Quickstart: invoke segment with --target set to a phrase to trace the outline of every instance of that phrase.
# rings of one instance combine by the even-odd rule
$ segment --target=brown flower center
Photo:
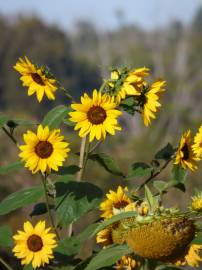
[[[41,238],[42,237],[40,237],[37,235],[34,234],[30,236],[27,241],[27,245],[29,249],[30,250],[34,252],[40,251],[41,250],[43,246],[43,242]]]
[[[31,76],[34,81],[38,84],[44,86],[45,84],[43,80],[39,74],[37,73],[32,73]]]
[[[88,111],[87,116],[88,120],[93,124],[97,125],[103,123],[106,118],[107,117],[106,112],[102,107],[98,106],[94,106]]]
[[[50,155],[51,155],[53,151],[53,147],[51,143],[47,141],[39,141],[39,142],[35,147],[35,152],[40,158],[44,159],[50,157]]]
[[[147,98],[145,94],[146,93],[141,93],[141,95],[137,96],[137,99],[139,104],[137,104],[141,107],[143,107],[147,102]]]
[[[113,206],[114,208],[119,209],[125,208],[129,203],[126,201],[119,201],[113,204]]]
[[[189,148],[187,144],[185,144],[182,149],[181,151],[183,152],[183,158],[184,160],[188,160],[189,156]]]

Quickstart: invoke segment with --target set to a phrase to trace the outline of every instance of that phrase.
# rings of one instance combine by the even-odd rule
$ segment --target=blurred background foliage
[[[33,119],[37,124],[41,120],[44,114],[58,104],[68,104],[66,97],[61,93],[57,92],[57,98],[55,102],[45,100],[39,105],[35,97],[27,97],[27,89],[22,87],[19,77],[12,67],[20,57],[26,56],[39,64],[46,64],[64,87],[70,91],[76,101],[84,91],[91,92],[93,88],[98,88],[102,82],[102,78],[109,77],[109,66],[124,66],[137,67],[146,66],[150,68],[152,79],[163,78],[167,81],[167,90],[162,101],[163,105],[157,118],[149,128],[144,127],[140,115],[130,116],[124,115],[121,120],[125,130],[118,135],[109,137],[99,150],[107,153],[114,157],[124,172],[127,172],[129,164],[139,161],[150,162],[157,151],[169,142],[176,145],[183,131],[189,128],[195,133],[202,122],[202,108],[201,104],[202,94],[202,10],[200,7],[189,25],[184,25],[179,21],[173,21],[166,27],[147,31],[133,25],[126,25],[120,17],[120,26],[117,30],[105,31],[98,30],[89,21],[78,21],[73,32],[69,33],[62,31],[57,25],[49,25],[36,16],[30,17],[20,16],[13,20],[1,15],[0,22],[0,111],[17,118]],[[22,187],[40,183],[40,179],[33,176],[25,169],[18,173],[1,176],[0,199]],[[106,191],[120,183],[124,186],[129,184],[132,188],[142,181],[127,183],[120,179],[104,171],[97,165],[89,161],[88,166],[88,181],[96,183]],[[185,203],[193,193],[195,187],[200,188],[202,168],[189,175],[186,195],[179,191],[172,191],[164,197],[172,199],[172,204],[184,207]],[[18,152],[6,136],[0,131],[0,167],[16,160]],[[71,145],[72,153],[78,152],[79,138],[70,128],[64,126],[63,131]],[[6,219],[15,229],[21,225],[22,218],[26,218],[29,211],[25,210],[19,211],[20,215],[9,215]],[[15,134],[21,143],[21,135],[26,129],[17,128]],[[77,156],[73,155],[66,163],[71,164],[77,162]],[[163,180],[170,175],[168,169],[160,176],[159,180]],[[89,216],[88,222],[96,218]],[[86,219],[81,226],[85,226]],[[171,199],[168,204],[171,205]]]

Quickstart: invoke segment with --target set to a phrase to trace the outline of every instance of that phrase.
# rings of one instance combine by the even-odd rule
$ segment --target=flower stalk
[[[87,136],[83,137],[85,138],[82,138],[81,142],[80,151],[79,162],[79,166],[80,170],[77,175],[77,181],[80,182],[82,180],[85,169],[87,162],[88,158],[89,146],[89,142],[87,140]]]
[[[44,176],[43,174],[40,174],[41,176],[43,186],[44,190],[45,199],[46,207],[50,223],[56,235],[58,240],[60,240],[60,237],[58,232],[55,226],[53,217],[51,213],[49,202],[49,200],[46,187],[47,178],[47,174],[45,172]]]
[[[82,138],[81,143],[80,149],[79,164],[78,164],[80,169],[78,173],[77,174],[77,178],[76,178],[79,183],[82,180],[84,173],[88,158],[90,144],[87,140],[87,136],[86,136]],[[71,223],[68,228],[68,236],[71,237],[73,229],[73,224]]]
[[[13,268],[5,262],[3,258],[0,257],[0,261],[3,266],[8,270],[13,270]]]

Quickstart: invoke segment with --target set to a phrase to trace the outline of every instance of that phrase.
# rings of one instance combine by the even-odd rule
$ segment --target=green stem
[[[2,127],[2,129],[6,134],[12,141],[15,145],[18,145],[18,142],[17,141],[11,133],[4,127]]]
[[[99,141],[90,149],[88,154],[90,154],[94,152],[100,145],[103,141],[99,140],[101,141]]]
[[[60,240],[60,238],[54,223],[54,220],[51,214],[51,211],[49,205],[49,200],[47,192],[46,185],[47,175],[45,174],[46,175],[41,174],[42,181],[44,189],[45,198],[46,206],[49,218],[50,223],[56,235],[58,240]]]
[[[66,97],[72,102],[73,102],[73,98],[68,91],[68,90],[63,87],[60,83],[61,82],[58,82],[59,88],[59,89],[63,91]]]
[[[77,180],[79,183],[82,179],[84,173],[88,158],[89,146],[89,144],[87,140],[87,136],[85,136],[81,141],[80,151],[79,162],[79,167],[80,169],[77,175]],[[73,224],[71,223],[68,227],[68,236],[71,237],[73,229]]]
[[[13,270],[13,268],[6,263],[3,259],[3,258],[0,257],[0,262],[1,262],[3,266],[6,266],[4,267],[8,270]]]
[[[84,172],[88,157],[88,153],[89,145],[87,141],[87,136],[83,137],[85,138],[82,138],[81,142],[80,153],[79,162],[79,166],[80,170],[77,175],[77,180],[79,183],[82,179]]]
[[[168,159],[170,160],[167,160],[161,168],[156,172],[151,174],[151,176],[147,179],[146,179],[144,183],[143,183],[139,186],[138,191],[141,189],[147,184],[154,178],[160,174],[168,165],[172,159]]]
[[[106,82],[103,82],[99,90],[101,92],[103,92],[104,88],[105,90]]]

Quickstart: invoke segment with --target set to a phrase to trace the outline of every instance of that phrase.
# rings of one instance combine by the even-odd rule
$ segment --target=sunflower
[[[116,101],[119,105],[122,99],[123,100],[128,96],[140,95],[140,89],[144,83],[144,77],[149,75],[149,69],[145,67],[140,68],[136,69],[130,71],[127,75],[128,76],[124,76],[122,80],[122,76],[121,72],[117,70],[112,71],[111,76],[111,81],[113,81],[109,84],[111,88],[116,87],[116,82],[120,80],[121,87],[120,85],[119,89],[115,92],[117,92],[115,96],[116,97]]]
[[[50,173],[51,169],[58,171],[58,167],[61,166],[63,162],[68,155],[67,153],[71,150],[68,147],[68,143],[63,141],[64,137],[60,135],[60,129],[55,129],[50,131],[48,126],[42,127],[42,125],[38,126],[37,134],[31,131],[27,131],[27,132],[24,136],[25,145],[20,146],[21,153],[19,155],[25,163],[25,167],[27,167],[34,173],[38,172],[38,171]]]
[[[195,227],[194,223],[186,218],[180,217],[175,216],[166,218],[162,216],[156,220],[154,218],[148,221],[144,224],[144,220],[142,218],[141,223],[134,223],[134,226],[131,224],[129,231],[127,235],[126,240],[127,244],[133,249],[135,253],[144,258],[162,261],[169,262],[178,258],[183,254],[187,247],[193,239],[195,235]]]
[[[174,264],[179,266],[188,265],[193,267],[198,266],[202,259],[199,254],[202,249],[202,245],[194,244],[191,243],[193,239],[197,236],[198,231],[197,226],[193,220],[179,212],[174,214],[175,212],[168,214],[169,209],[165,209],[158,217],[152,216],[144,218],[140,222],[133,220],[128,220],[128,233],[124,235],[126,236],[125,239],[128,245],[133,249],[134,253],[143,258],[153,260],[160,261],[167,264]],[[126,231],[126,221],[123,227]]]
[[[135,97],[138,102],[138,105],[140,108],[145,126],[148,126],[151,122],[151,120],[156,118],[155,114],[157,111],[161,106],[161,104],[159,102],[160,94],[161,94],[166,90],[162,88],[164,88],[166,83],[165,81],[160,80],[153,83],[149,86],[145,84],[141,89],[138,96]]]
[[[50,259],[54,258],[53,254],[53,250],[57,245],[55,238],[57,236],[53,233],[49,232],[51,228],[45,228],[45,221],[39,221],[34,228],[31,223],[28,221],[24,223],[24,231],[19,231],[13,238],[15,242],[15,247],[13,248],[13,252],[16,257],[21,260],[21,265],[28,265],[31,261],[33,268],[39,267],[49,263]]]
[[[115,135],[115,130],[122,130],[118,123],[117,118],[123,113],[116,109],[116,104],[111,97],[95,90],[93,92],[93,97],[91,98],[85,93],[81,98],[81,104],[72,104],[71,107],[76,111],[68,113],[71,117],[70,120],[77,123],[74,129],[76,130],[80,129],[79,136],[84,137],[89,134],[89,138],[90,142],[95,138],[98,140],[105,139],[107,131],[110,135]]]
[[[115,269],[120,270],[132,270],[136,268],[136,266],[139,266],[139,262],[136,261],[133,257],[129,255],[124,255],[126,256],[122,256],[120,260],[118,262],[115,267]]]
[[[176,154],[176,158],[174,164],[178,164],[182,166],[185,169],[189,168],[189,169],[193,171],[197,169],[195,162],[197,159],[192,149],[192,146],[191,131],[189,130],[182,135]]]
[[[100,209],[103,213],[102,212],[101,217],[106,218],[110,218],[114,215],[119,213],[123,211],[130,211],[135,210],[135,208],[134,204],[130,198],[125,194],[128,190],[126,186],[124,189],[120,186],[116,189],[118,190],[115,192],[111,190],[106,195],[107,199],[100,204]]]
[[[202,192],[201,192],[196,195],[197,196],[192,197],[191,209],[195,211],[202,211]]]
[[[198,132],[195,136],[194,139],[194,143],[192,147],[193,151],[197,158],[201,159],[202,157],[202,125],[201,125]]]
[[[104,229],[99,232],[98,233],[96,237],[96,242],[103,245],[104,247],[109,245],[113,244],[111,232],[112,232],[111,227],[108,227]]]
[[[23,86],[28,87],[28,95],[30,96],[34,94],[36,91],[37,98],[40,103],[45,93],[47,97],[47,98],[54,101],[55,97],[54,93],[57,89],[56,84],[56,80],[50,76],[47,75],[43,67],[40,68],[33,64],[26,56],[25,59],[19,58],[19,60],[14,67],[14,69],[18,71],[21,75],[20,79],[23,83]]]
[[[174,262],[177,266],[181,266],[186,265],[193,267],[199,267],[200,262],[202,261],[202,256],[201,258],[200,253],[202,250],[202,245],[195,244],[191,244],[187,249],[184,255],[180,258]]]

